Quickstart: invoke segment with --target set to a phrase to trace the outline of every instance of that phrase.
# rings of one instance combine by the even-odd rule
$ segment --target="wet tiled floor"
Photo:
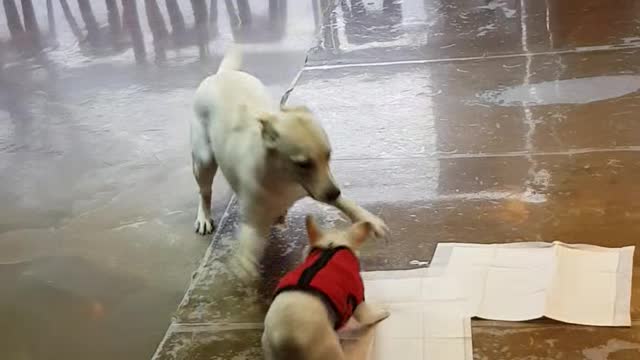
[[[311,0],[289,3],[288,34],[297,34],[315,19],[318,39],[288,101],[310,106],[325,125],[334,149],[333,169],[344,193],[383,218],[392,230],[391,238],[367,244],[362,253],[365,270],[413,268],[416,261],[429,261],[438,242],[470,242],[559,241],[613,246],[638,245],[640,232],[640,136],[640,26],[638,1],[574,0],[407,0],[403,1]],[[118,57],[88,67],[81,62],[72,69],[58,70],[59,81],[42,80],[51,74],[12,64],[2,73],[12,75],[11,91],[3,91],[1,121],[0,279],[9,291],[0,300],[1,351],[11,359],[148,358],[162,337],[172,311],[177,308],[156,354],[156,359],[260,359],[259,338],[262,321],[275,280],[298,261],[305,239],[303,215],[314,213],[325,226],[342,226],[346,220],[335,210],[306,199],[290,210],[287,229],[274,229],[264,262],[263,282],[259,288],[244,288],[225,268],[239,211],[221,178],[214,188],[215,216],[220,220],[211,244],[181,304],[177,304],[207,244],[190,233],[195,210],[195,185],[190,175],[185,118],[191,116],[190,97],[200,78],[210,71],[188,61],[199,52],[193,45],[187,55],[168,52],[168,67],[132,68]],[[573,326],[543,320],[525,323],[473,322],[474,359],[640,359],[640,286],[634,277],[631,329],[620,329]],[[257,47],[246,67],[265,80],[276,96],[283,92],[302,64],[307,37],[285,37],[274,51]],[[222,30],[226,20],[223,2],[219,3]],[[15,79],[28,74],[30,81],[23,85]]]
[[[347,195],[385,219],[392,233],[388,240],[367,244],[362,254],[365,270],[406,269],[431,258],[438,242],[509,242],[535,240],[619,246],[638,244],[639,193],[635,190],[640,169],[639,143],[640,85],[640,23],[630,13],[639,11],[637,2],[628,1],[612,6],[603,1],[431,1],[393,3],[345,1],[332,5],[316,19],[322,23],[318,41],[288,101],[292,104],[305,104],[316,111],[328,132],[334,148],[333,171]],[[259,328],[275,279],[298,261],[304,241],[303,216],[314,212],[325,226],[340,226],[345,222],[337,211],[306,199],[295,206],[289,215],[287,230],[273,230],[260,289],[246,289],[233,280],[223,266],[233,244],[230,237],[238,214],[235,206],[231,206],[207,256],[157,354],[158,359],[219,359],[227,337],[246,337],[246,346],[234,350],[239,358],[260,358],[254,327]],[[632,305],[633,327],[628,329],[593,328],[542,321],[519,323],[473,321],[474,359],[634,359],[640,356],[638,286],[634,286]],[[606,29],[596,24],[611,24]]]
[[[145,63],[137,64],[127,36],[115,45],[75,38],[59,1],[52,1],[57,35],[54,42],[48,30],[46,1],[33,0],[44,48],[37,47],[20,35],[11,40],[4,8],[14,3],[21,14],[23,1],[3,1],[0,10],[0,157],[0,360],[61,359],[150,359],[168,326],[210,241],[192,232],[198,193],[191,171],[188,128],[194,90],[205,76],[214,72],[226,45],[234,39],[224,1],[217,1],[219,23],[210,23],[210,56],[201,58],[192,31],[194,24],[192,5],[206,1],[177,0],[188,33],[181,38],[174,34],[164,1],[157,1],[166,25],[172,32],[164,61],[156,61],[156,52],[144,5],[156,1],[83,1],[90,4],[103,36],[110,33],[106,3],[117,3],[123,21],[132,13],[123,10],[122,3],[136,3],[146,52]],[[280,98],[304,63],[314,30],[310,3],[289,2],[289,28],[281,38],[257,39],[247,36],[246,68],[262,78],[275,98]],[[216,180],[215,216],[220,219],[231,197],[222,178]],[[76,1],[66,1],[83,37],[90,33]],[[266,1],[251,1],[251,10],[257,22],[269,19]],[[267,20],[260,34],[270,34]]]

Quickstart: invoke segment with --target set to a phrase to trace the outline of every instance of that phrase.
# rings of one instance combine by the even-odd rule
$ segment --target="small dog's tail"
[[[233,45],[226,53],[221,62],[218,69],[218,72],[226,71],[231,70],[238,70],[242,63],[242,54],[238,45]]]

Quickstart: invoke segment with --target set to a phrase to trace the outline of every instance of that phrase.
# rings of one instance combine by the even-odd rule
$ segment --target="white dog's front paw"
[[[201,235],[212,234],[215,228],[214,224],[213,219],[204,217],[205,216],[198,216],[198,217],[195,222],[194,226],[195,232]]]
[[[367,212],[367,214],[361,220],[366,221],[372,224],[373,234],[378,238],[383,238],[387,237],[389,233],[389,229],[385,222],[380,218],[372,214]]]

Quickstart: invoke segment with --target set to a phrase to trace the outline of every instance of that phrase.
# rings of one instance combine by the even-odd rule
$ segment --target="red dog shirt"
[[[314,248],[304,262],[281,279],[276,289],[275,296],[285,291],[295,290],[309,292],[320,296],[326,303],[330,305],[337,318],[334,326],[336,330],[343,326],[352,315],[358,305],[364,301],[364,287],[360,272],[359,261],[353,252],[345,246],[324,249]]]

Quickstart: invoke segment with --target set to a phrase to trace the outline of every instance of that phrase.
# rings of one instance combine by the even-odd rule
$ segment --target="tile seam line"
[[[176,323],[172,324],[171,329],[171,333],[198,332],[214,331],[253,330],[262,330],[264,327],[263,323],[254,322],[244,323],[236,323],[216,322],[208,323]]]
[[[478,321],[474,324],[472,324],[472,328],[480,329],[495,328],[508,328],[519,329],[542,328],[565,326],[573,328],[605,329],[630,329],[634,327],[640,326],[640,318],[636,319],[632,319],[629,326],[608,326],[586,325],[557,321],[551,321],[546,323],[530,324],[526,322],[513,321],[486,320],[473,318],[471,319]]]
[[[609,148],[583,148],[564,151],[532,152],[525,152],[485,153],[474,153],[446,154],[446,153],[415,156],[383,157],[355,157],[335,158],[331,162],[341,162],[365,160],[377,160],[381,161],[390,160],[432,159],[439,160],[478,158],[494,158],[513,157],[536,156],[565,156],[580,155],[596,153],[634,152],[640,152],[640,146],[627,146],[629,147]]]
[[[399,65],[422,64],[453,62],[461,62],[482,60],[503,59],[516,58],[532,56],[559,55],[583,53],[602,52],[616,51],[640,48],[640,44],[628,45],[618,44],[608,48],[578,48],[554,51],[547,51],[526,53],[506,54],[483,56],[457,57],[451,58],[422,59],[410,60],[402,60],[382,62],[370,62],[320,65],[311,65],[303,67],[303,71],[326,70],[357,67],[375,67]]]
[[[174,323],[170,326],[169,333],[173,334],[178,333],[188,333],[207,332],[248,330],[262,330],[265,324],[258,322],[232,323],[222,322],[205,322],[203,323]],[[562,322],[558,322],[534,324],[529,324],[525,322],[494,321],[490,320],[483,320],[471,325],[474,328],[480,329],[489,328],[523,328],[521,329],[546,327],[562,325],[568,326],[581,327],[586,325],[573,324]],[[640,319],[632,319],[630,326],[631,327],[640,325]],[[607,326],[589,326],[595,328],[610,328]]]

